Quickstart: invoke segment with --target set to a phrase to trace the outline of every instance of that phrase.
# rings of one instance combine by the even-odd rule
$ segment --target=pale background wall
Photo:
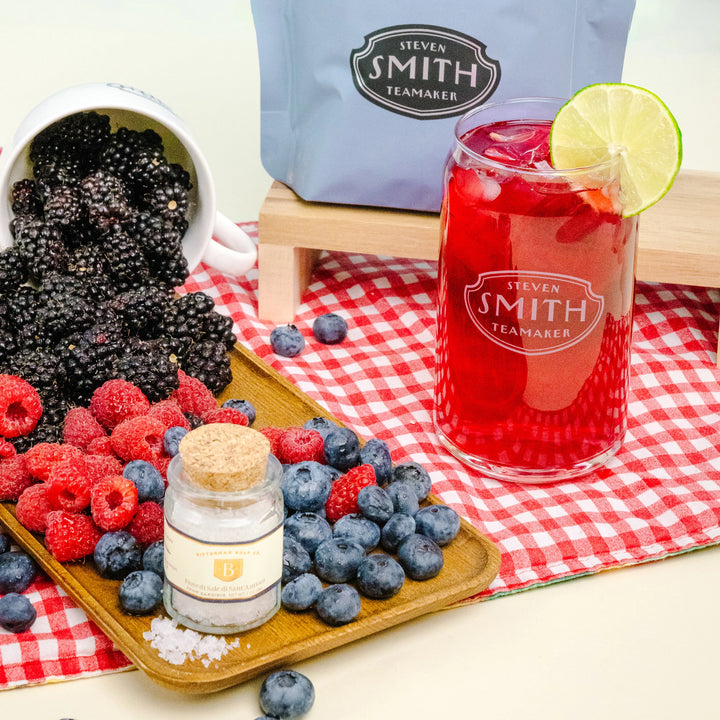
[[[260,163],[259,74],[250,0],[0,0],[0,145],[8,142],[23,115],[44,97],[64,87],[89,81],[113,81],[132,85],[156,95],[182,117],[195,134],[208,159],[216,181],[219,210],[236,221],[254,220],[271,181]],[[720,3],[716,0],[638,0],[627,50],[624,79],[657,92],[674,112],[684,133],[686,168],[714,170],[720,165],[720,144],[717,139],[717,119],[720,108],[720,71],[717,60],[720,43]]]

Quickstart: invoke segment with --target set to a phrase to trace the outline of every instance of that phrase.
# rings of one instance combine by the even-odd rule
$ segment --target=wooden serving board
[[[209,693],[237,684],[273,669],[305,659],[454,603],[485,589],[497,574],[500,564],[499,549],[464,520],[456,540],[444,548],[445,565],[438,577],[422,582],[407,580],[400,593],[390,600],[378,601],[362,598],[362,611],[356,621],[338,628],[328,627],[311,613],[292,614],[282,609],[263,626],[235,636],[224,636],[229,643],[238,638],[240,642],[221,659],[205,667],[201,660],[187,661],[179,666],[164,661],[143,637],[155,616],[135,617],[122,613],[117,599],[120,582],[104,579],[97,574],[92,561],[64,564],[55,561],[46,550],[39,537],[28,531],[16,520],[13,503],[0,503],[0,521],[18,542],[116,644],[137,667],[162,686],[190,693]],[[253,402],[258,412],[254,427],[300,425],[314,416],[324,416],[338,422],[319,405],[256,356],[238,345],[231,353],[233,379],[218,400],[241,396]]]

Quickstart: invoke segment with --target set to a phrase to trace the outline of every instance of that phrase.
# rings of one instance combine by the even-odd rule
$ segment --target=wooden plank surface
[[[38,536],[26,530],[15,518],[14,503],[0,503],[0,521],[55,582],[59,584],[132,661],[154,681],[165,687],[189,693],[209,693],[240,683],[258,675],[341,646],[424,614],[441,609],[485,589],[496,575],[501,564],[498,548],[463,519],[458,537],[444,549],[445,565],[438,577],[424,582],[407,581],[398,595],[386,601],[362,599],[362,610],[357,620],[339,628],[328,627],[311,613],[290,613],[282,609],[263,626],[238,635],[223,636],[230,642],[239,639],[239,646],[206,668],[201,660],[187,661],[180,666],[163,661],[142,635],[148,630],[153,616],[135,617],[124,614],[119,606],[117,596],[120,582],[100,578],[92,561],[62,564],[54,560],[45,549]],[[231,355],[233,380],[219,398],[220,403],[229,397],[243,397],[253,402],[258,412],[254,427],[299,425],[316,416],[332,417],[320,406],[253,354],[238,345]]]

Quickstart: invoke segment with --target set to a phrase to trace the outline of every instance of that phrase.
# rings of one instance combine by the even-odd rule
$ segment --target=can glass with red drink
[[[549,482],[584,475],[605,462],[619,449],[626,433],[638,216],[623,217],[618,164],[613,158],[589,167],[555,170],[550,161],[549,137],[553,118],[565,101],[551,98],[526,98],[485,105],[463,117],[457,124],[455,142],[445,167],[438,287],[438,307],[434,420],[440,441],[456,458],[490,476],[520,482]]]

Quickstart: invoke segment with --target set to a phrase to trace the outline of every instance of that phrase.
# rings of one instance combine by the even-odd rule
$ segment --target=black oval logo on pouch
[[[462,114],[486,101],[494,92],[500,82],[500,63],[486,56],[486,45],[467,35],[441,27],[428,25],[400,25],[382,29],[366,36],[364,46],[351,52],[350,61],[354,83],[361,94],[374,104],[401,115],[422,119],[443,118]]]

